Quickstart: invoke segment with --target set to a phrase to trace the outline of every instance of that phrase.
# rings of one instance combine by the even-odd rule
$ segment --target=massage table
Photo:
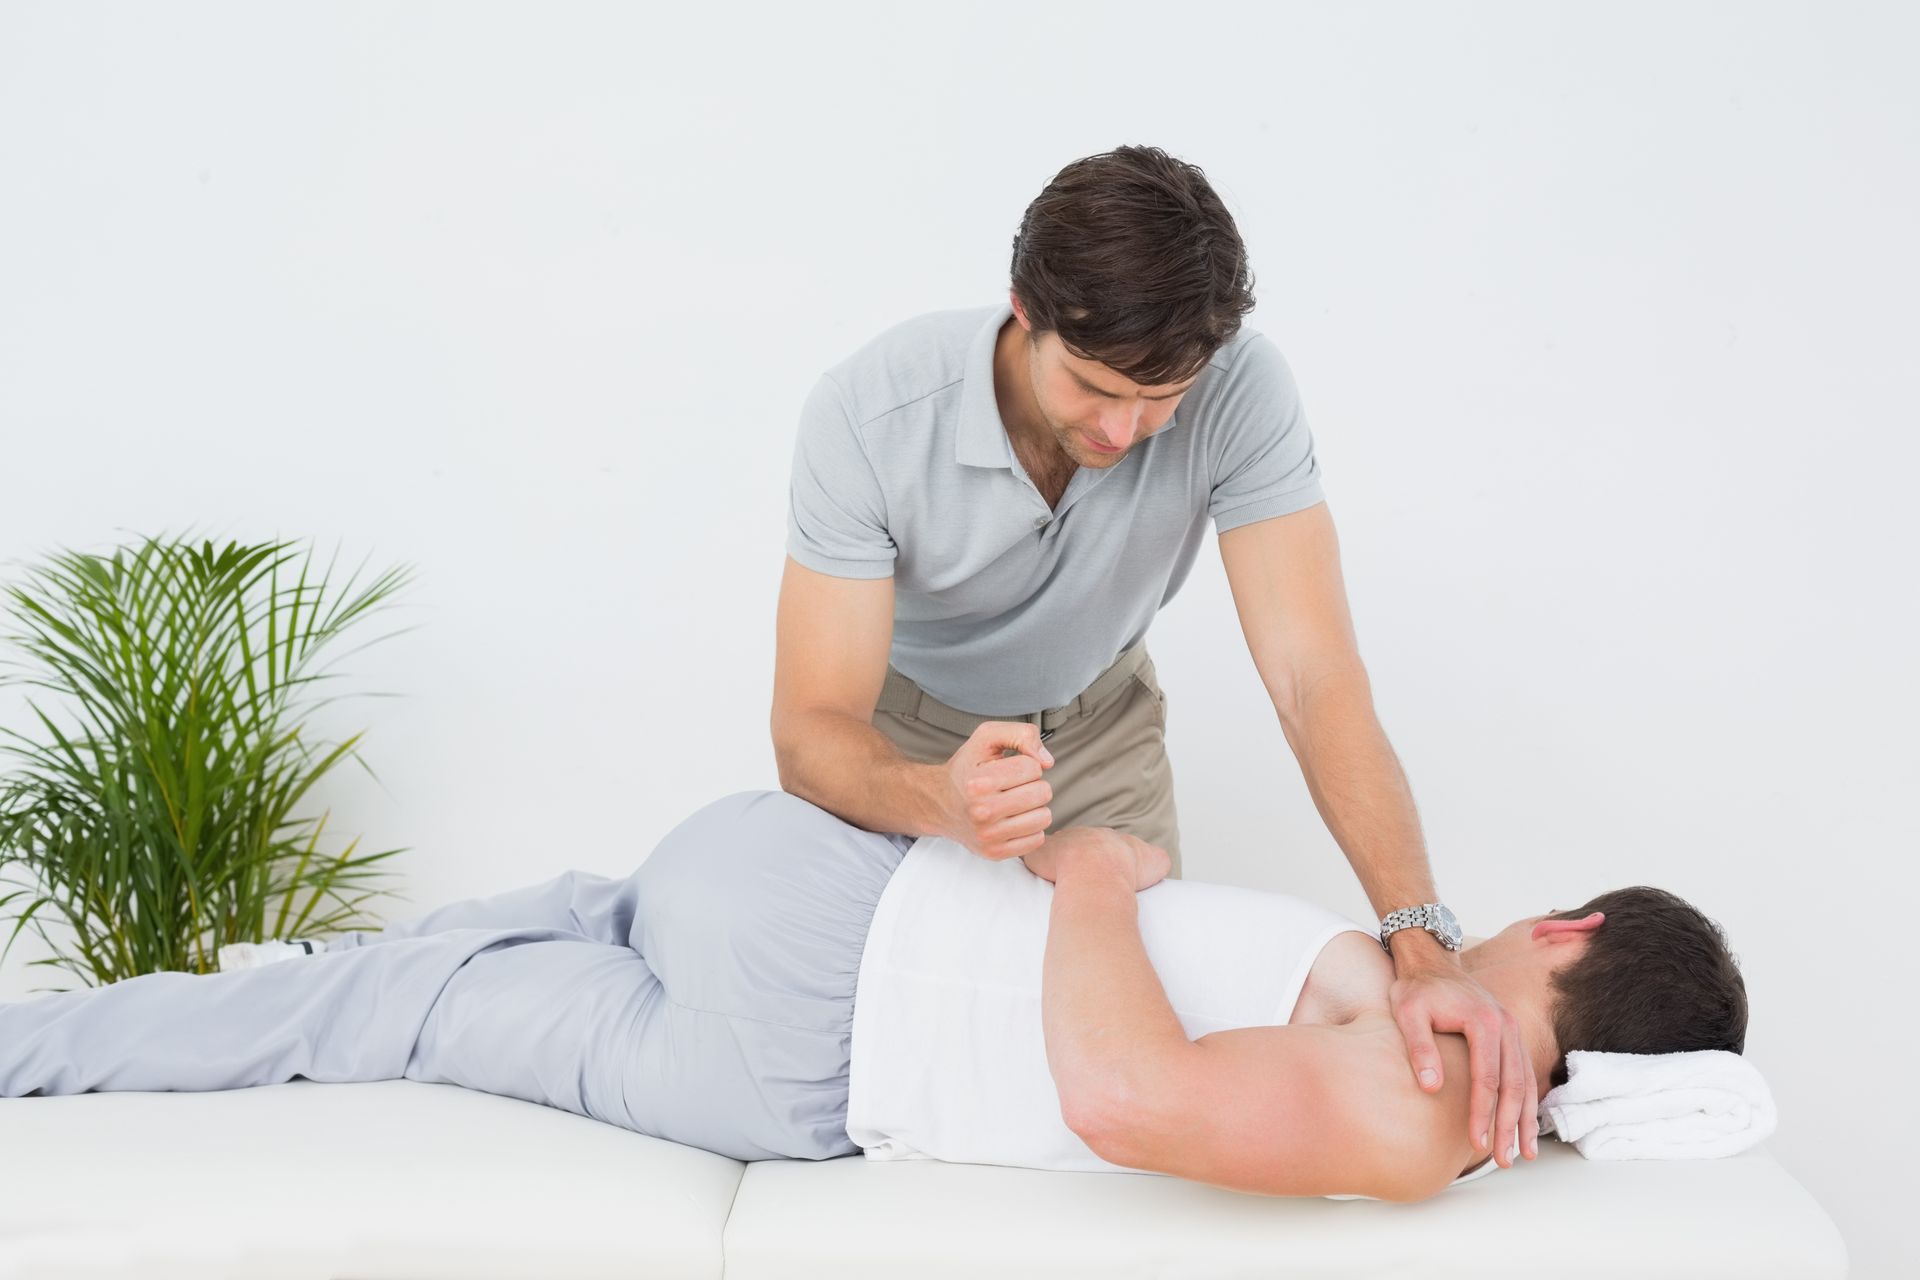
[[[1846,1249],[1830,1217],[1762,1145],[1731,1158],[1691,1161],[1599,1162],[1547,1137],[1538,1158],[1414,1204],[1250,1196],[1156,1175],[1052,1172],[922,1161],[739,1161],[514,1099],[415,1081],[343,1084],[297,1082],[222,1093],[120,1093],[0,1100],[0,1280],[82,1277],[407,1280],[709,1278],[730,1280],[1093,1277],[1531,1277],[1667,1276],[1816,1279],[1847,1275]]]

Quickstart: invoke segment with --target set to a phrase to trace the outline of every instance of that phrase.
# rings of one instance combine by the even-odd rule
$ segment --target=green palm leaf
[[[314,690],[334,676],[316,665],[350,626],[390,605],[412,572],[391,568],[356,590],[360,568],[332,592],[333,562],[316,575],[311,550],[302,555],[284,541],[253,545],[150,536],[105,556],[62,550],[3,593],[17,631],[2,637],[20,657],[0,684],[51,691],[72,717],[64,726],[28,696],[38,734],[0,731],[0,838],[0,924],[0,961],[28,928],[47,946],[49,963],[95,985],[163,969],[209,972],[220,944],[294,934],[311,936],[374,925],[361,906],[390,893],[370,886],[393,874],[383,863],[404,848],[361,854],[357,837],[336,854],[319,848],[327,814],[302,816],[297,810],[330,771],[348,759],[373,774],[357,750],[362,734],[338,743],[316,741],[302,720],[336,698]]]

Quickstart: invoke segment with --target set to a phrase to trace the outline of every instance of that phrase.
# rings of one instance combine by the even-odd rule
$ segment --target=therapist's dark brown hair
[[[1238,332],[1243,317],[1254,307],[1253,278],[1244,244],[1230,214],[1199,168],[1151,146],[1124,146],[1072,162],[1059,171],[1027,208],[1013,243],[1010,283],[1034,329],[1029,341],[1053,331],[1074,356],[1103,363],[1139,385],[1158,386],[1182,381],[1200,371],[1215,351]]]
[[[1678,896],[1644,885],[1603,893],[1577,909],[1550,913],[1548,919],[1579,920],[1599,910],[1606,918],[1589,936],[1581,959],[1553,974],[1549,981],[1555,1000],[1552,1019],[1560,1054],[1547,1088],[1567,1081],[1565,1053],[1572,1050],[1651,1054],[1705,1050],[1743,1052],[1749,1016],[1745,982],[1720,927]]]

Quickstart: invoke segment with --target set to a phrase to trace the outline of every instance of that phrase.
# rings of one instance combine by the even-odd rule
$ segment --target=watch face
[[[1435,904],[1434,915],[1434,923],[1439,926],[1443,933],[1448,937],[1456,940],[1462,937],[1462,929],[1453,913],[1443,904]]]

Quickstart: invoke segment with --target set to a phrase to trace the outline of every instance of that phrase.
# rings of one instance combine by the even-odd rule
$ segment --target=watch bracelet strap
[[[1431,904],[1419,904],[1410,907],[1398,908],[1383,917],[1379,939],[1383,948],[1391,954],[1390,936],[1403,928],[1423,928],[1445,947],[1450,950],[1456,950],[1434,928],[1434,915]]]

